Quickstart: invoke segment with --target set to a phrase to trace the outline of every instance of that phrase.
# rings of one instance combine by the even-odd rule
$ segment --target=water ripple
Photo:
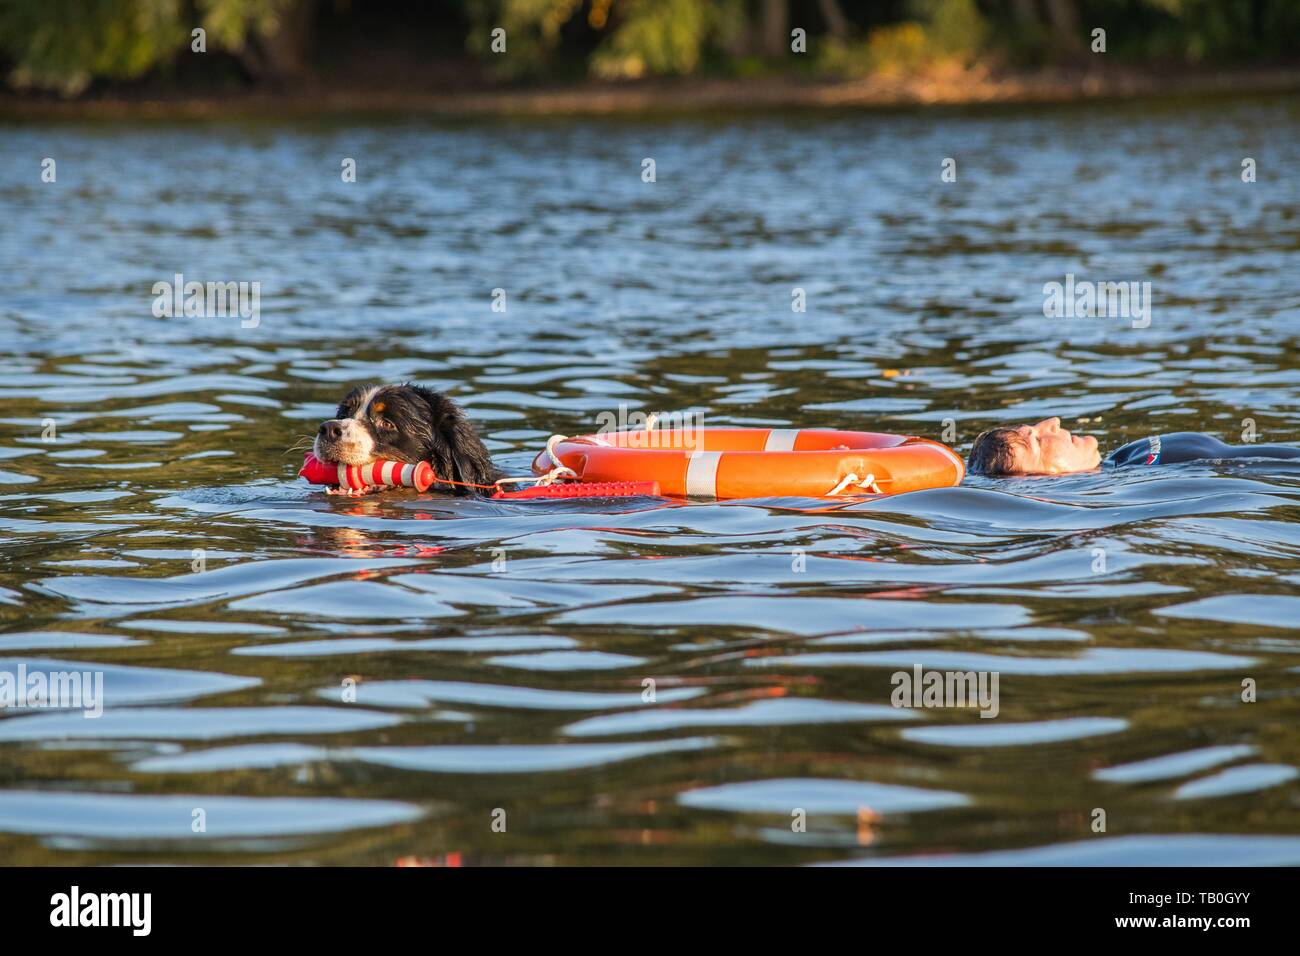
[[[1128,111],[1112,104],[1014,111],[602,123],[281,123],[271,141],[257,124],[5,124],[0,149],[0,696],[20,670],[104,675],[103,716],[41,705],[0,709],[0,857],[22,863],[261,862],[383,864],[412,853],[456,852],[477,863],[872,863],[996,865],[1297,864],[1296,702],[1300,700],[1300,465],[1246,460],[1042,478],[988,479],[893,498],[517,502],[443,498],[401,491],[343,501],[295,479],[302,445],[350,384],[410,378],[453,393],[505,471],[522,474],[550,435],[588,433],[604,411],[698,411],[709,424],[837,427],[945,437],[963,453],[982,428],[1052,414],[1109,448],[1152,433],[1199,429],[1231,441],[1300,443],[1295,176],[1243,185],[1203,143],[1250,143],[1261,169],[1286,169],[1300,116],[1285,96]],[[1043,285],[1066,276],[1153,282],[1152,322],[1043,318]],[[197,281],[261,281],[261,322],[153,317],[151,284],[180,272]],[[997,672],[1000,708],[894,706],[895,676]],[[963,182],[942,189],[915,157],[944,155],[961,147]],[[57,184],[30,185],[32,164],[55,147],[78,155]],[[320,160],[359,154],[372,174],[345,185]],[[1087,813],[1101,805],[1123,820],[1123,835],[1092,835]],[[510,810],[511,851],[485,823],[496,807]],[[655,143],[659,182],[638,179],[647,141]],[[207,836],[190,832],[195,807],[208,812]],[[809,813],[807,833],[789,829],[794,807]],[[507,315],[491,311],[494,288],[508,291]]]

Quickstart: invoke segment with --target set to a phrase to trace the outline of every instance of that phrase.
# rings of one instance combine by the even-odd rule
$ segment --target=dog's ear
[[[485,485],[491,485],[500,475],[474,427],[457,404],[446,396],[425,387],[407,383],[407,387],[429,405],[431,426],[434,438],[433,465],[436,474],[457,481]],[[452,485],[455,494],[487,493],[488,489],[475,489]]]

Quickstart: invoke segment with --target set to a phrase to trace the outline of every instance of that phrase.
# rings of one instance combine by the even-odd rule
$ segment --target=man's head
[[[1059,418],[1053,417],[1036,424],[991,429],[982,433],[976,438],[968,457],[968,472],[972,474],[999,475],[1052,475],[1088,471],[1099,467],[1100,459],[1096,438],[1089,436],[1075,436],[1061,427]]]

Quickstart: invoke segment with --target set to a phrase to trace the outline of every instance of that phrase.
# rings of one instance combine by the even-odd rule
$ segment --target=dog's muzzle
[[[313,452],[320,460],[352,465],[364,465],[374,460],[374,440],[365,427],[354,419],[324,421],[320,426],[313,444]]]

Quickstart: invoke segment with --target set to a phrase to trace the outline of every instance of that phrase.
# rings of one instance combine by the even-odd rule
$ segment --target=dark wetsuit
[[[1215,460],[1235,458],[1300,459],[1300,447],[1280,445],[1230,445],[1202,433],[1182,432],[1140,439],[1126,444],[1111,454],[1102,464],[1112,466],[1170,464],[1200,460]]]

